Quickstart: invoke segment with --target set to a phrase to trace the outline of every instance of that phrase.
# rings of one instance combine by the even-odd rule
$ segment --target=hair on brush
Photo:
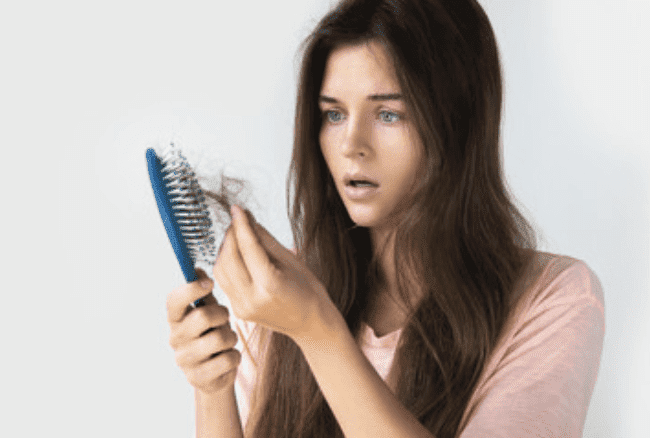
[[[213,208],[208,208],[206,197],[193,169],[178,147],[172,142],[158,155],[152,147],[146,150],[146,157],[150,179],[160,215],[169,239],[186,281],[192,282],[197,280],[196,265],[203,263],[213,265],[217,258],[216,241],[221,242],[231,221],[230,207],[235,203],[245,208],[239,197],[245,186],[245,181],[226,177],[222,173],[220,186],[216,192],[206,190]],[[198,307],[204,304],[204,297],[195,301],[193,306]],[[232,190],[233,184],[238,189]]]

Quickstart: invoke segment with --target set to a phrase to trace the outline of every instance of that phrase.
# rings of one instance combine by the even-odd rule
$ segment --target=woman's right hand
[[[169,343],[175,352],[176,362],[185,374],[191,385],[204,393],[215,393],[231,387],[234,383],[241,357],[241,353],[233,347],[237,344],[237,336],[229,324],[229,312],[227,308],[218,304],[211,291],[214,284],[203,271],[197,270],[198,280],[181,286],[173,290],[167,297],[167,315],[171,330]],[[194,309],[190,304],[204,296],[205,305]],[[208,281],[208,287],[201,286],[202,281]]]

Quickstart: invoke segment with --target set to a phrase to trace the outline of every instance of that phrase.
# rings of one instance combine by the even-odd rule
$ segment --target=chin
[[[347,209],[349,215],[351,219],[357,226],[371,228],[375,227],[382,222],[382,219],[376,210],[370,207],[356,206]]]

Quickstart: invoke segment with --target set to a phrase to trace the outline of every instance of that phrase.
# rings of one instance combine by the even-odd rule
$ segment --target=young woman
[[[299,86],[294,145],[288,189],[295,253],[283,247],[246,213],[233,205],[233,218],[212,274],[229,298],[233,315],[211,297],[206,306],[195,309],[188,305],[214,286],[202,271],[202,281],[176,288],[168,297],[168,314],[176,360],[196,390],[197,436],[242,437],[312,437],[571,437],[580,437],[598,369],[604,332],[602,287],[594,273],[580,260],[537,251],[536,233],[514,205],[504,179],[499,143],[502,100],[502,77],[494,33],[482,8],[473,0],[345,0],[320,21],[306,42]],[[234,349],[238,337],[228,324],[231,317],[245,348],[242,353]],[[237,384],[242,397],[237,405],[234,388]]]

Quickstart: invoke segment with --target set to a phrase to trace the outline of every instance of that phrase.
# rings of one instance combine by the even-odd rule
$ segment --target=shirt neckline
[[[380,337],[376,336],[373,329],[366,323],[362,321],[361,324],[360,339],[363,344],[375,348],[393,348],[396,344],[403,330],[403,326]]]

